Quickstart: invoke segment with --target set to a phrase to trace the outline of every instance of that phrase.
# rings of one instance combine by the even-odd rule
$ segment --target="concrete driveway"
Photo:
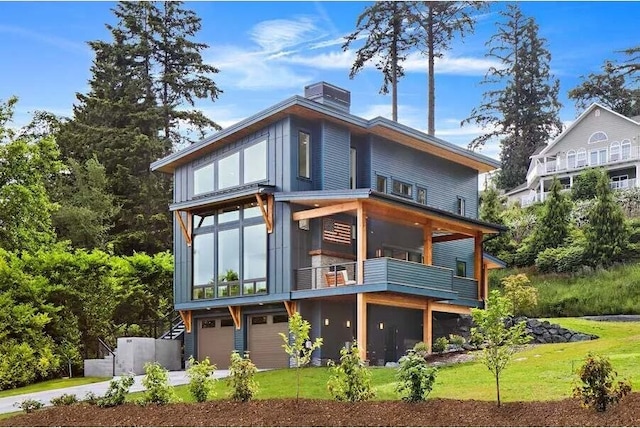
[[[31,393],[12,396],[4,398],[0,398],[0,413],[8,413],[21,410],[13,404],[20,403],[25,400],[30,399],[42,401],[47,406],[51,405],[50,400],[63,394],[75,394],[78,399],[82,401],[87,393],[91,392],[98,396],[104,395],[108,389],[109,381],[90,384]],[[169,373],[169,381],[171,385],[181,385],[189,383],[185,371],[174,371]],[[130,392],[144,391],[141,381],[144,375],[134,376],[135,384],[130,388]],[[230,374],[228,370],[215,370],[214,377],[218,379],[226,377]]]

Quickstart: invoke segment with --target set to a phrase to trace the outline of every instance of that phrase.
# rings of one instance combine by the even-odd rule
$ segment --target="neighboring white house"
[[[576,176],[587,167],[601,167],[607,170],[613,189],[623,189],[640,186],[640,181],[637,182],[640,159],[640,116],[626,117],[594,102],[563,132],[551,143],[539,152],[531,156],[526,182],[505,193],[510,201],[518,201],[524,206],[543,201],[550,188],[554,176],[558,177],[565,189],[570,189]]]

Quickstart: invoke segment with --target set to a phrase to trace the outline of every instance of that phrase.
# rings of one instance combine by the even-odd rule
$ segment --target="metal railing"
[[[295,270],[295,278],[294,291],[307,290],[312,290],[326,288],[341,285],[350,285],[355,284],[357,269],[357,262],[347,262],[315,267],[308,267]]]
[[[609,151],[604,162],[598,162],[593,165],[590,161],[590,154],[587,152],[587,158],[578,160],[576,156],[575,162],[570,166],[565,155],[555,160],[550,159],[537,165],[536,171],[537,175],[541,175],[563,171],[568,171],[575,170],[590,166],[593,167],[605,166],[613,163],[624,162],[640,158],[640,146],[633,146],[627,151],[622,151],[612,154]]]
[[[102,349],[106,350],[112,357],[112,376],[115,376],[115,371],[116,355],[112,348],[103,341],[102,339],[98,338],[98,347],[99,353],[101,349]]]

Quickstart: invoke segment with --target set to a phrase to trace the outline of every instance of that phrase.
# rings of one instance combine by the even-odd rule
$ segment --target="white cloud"
[[[264,52],[272,52],[295,46],[314,38],[318,38],[321,34],[311,18],[305,17],[300,17],[294,20],[286,19],[280,19],[264,21],[259,23],[253,27],[250,33],[252,40],[260,46]]]
[[[475,57],[456,57],[445,56],[435,59],[435,74],[463,75],[484,75],[490,67],[500,66],[495,60],[488,59],[483,57],[479,58]],[[428,59],[420,53],[414,52],[408,55],[407,60],[402,64],[407,72],[417,72],[424,73],[428,68]]]
[[[294,55],[280,58],[280,62],[295,65],[299,65],[322,70],[330,70],[341,69],[347,71],[351,68],[355,58],[355,53],[352,51],[332,51],[310,56]]]
[[[91,55],[91,51],[88,45],[68,40],[63,38],[42,33],[19,27],[6,25],[0,25],[0,33],[11,34],[19,36],[49,45],[68,52],[75,53],[83,53],[81,54]]]

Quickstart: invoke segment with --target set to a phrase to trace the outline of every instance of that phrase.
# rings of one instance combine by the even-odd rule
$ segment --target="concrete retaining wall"
[[[158,339],[143,337],[125,337],[117,339],[117,343],[115,367],[115,376],[132,373],[136,375],[144,374],[144,365],[148,362],[157,362],[169,371],[181,370],[181,341],[177,340]],[[113,360],[111,356],[108,356],[103,359],[93,359],[84,361],[84,370],[85,376],[90,376],[111,377],[113,372]]]

